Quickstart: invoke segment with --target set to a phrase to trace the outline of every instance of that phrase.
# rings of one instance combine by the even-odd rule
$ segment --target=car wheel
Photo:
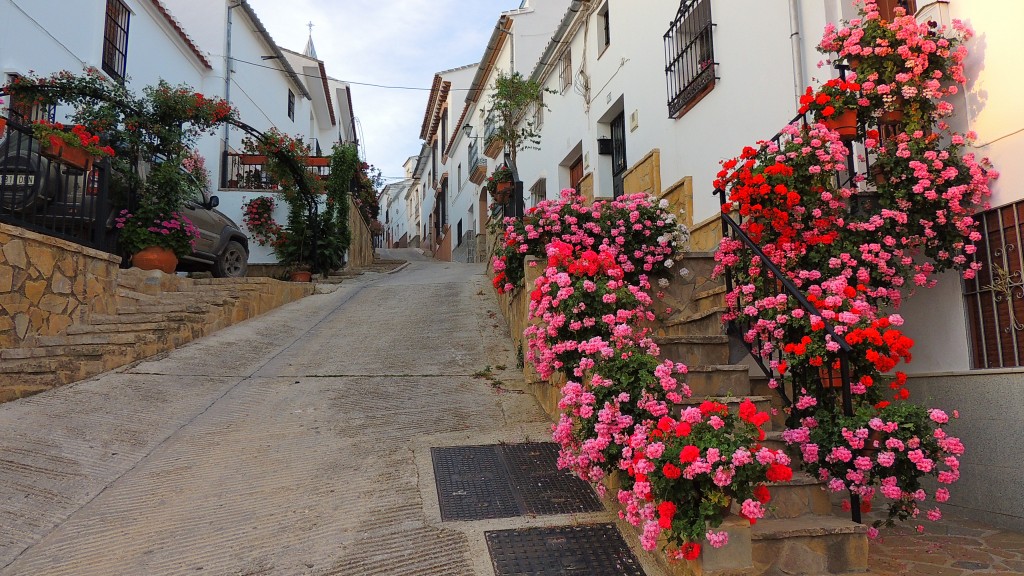
[[[217,258],[214,264],[213,272],[216,277],[243,277],[246,275],[248,254],[244,247],[239,243],[231,240]]]

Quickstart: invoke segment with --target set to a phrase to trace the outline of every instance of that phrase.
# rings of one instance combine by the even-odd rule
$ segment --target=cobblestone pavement
[[[948,516],[937,523],[925,522],[926,532],[920,534],[911,526],[901,526],[882,529],[879,539],[871,543],[869,565],[872,573],[881,576],[965,576],[977,574],[1011,576],[1024,575],[1024,534],[997,529],[971,521]]]

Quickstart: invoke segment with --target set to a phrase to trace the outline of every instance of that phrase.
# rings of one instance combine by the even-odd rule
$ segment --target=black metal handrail
[[[824,333],[839,345],[839,349],[836,354],[840,364],[842,411],[845,416],[853,416],[853,410],[849,358],[852,348],[843,337],[836,333],[833,326],[823,318],[820,311],[786,275],[771,260],[757,244],[741,229],[741,223],[733,219],[724,208],[728,200],[726,187],[735,177],[740,168],[722,179],[722,187],[716,188],[713,193],[719,197],[723,238],[728,236],[741,242],[758,260],[763,269],[768,270],[775,279],[778,290],[794,300],[805,313],[822,321]],[[734,319],[730,320],[726,331],[741,341],[761,371],[770,379],[776,379],[776,370],[771,367],[771,359],[766,363],[761,354],[763,349],[759,334],[754,342],[748,342],[746,336],[749,328]],[[793,399],[799,395],[799,387],[806,382],[807,370],[795,366],[791,376]],[[854,522],[861,523],[860,496],[851,492],[849,496],[851,507],[851,517]],[[785,391],[785,380],[780,373],[777,380],[780,384],[776,389],[786,406],[792,406],[793,401]],[[758,151],[758,156],[772,144],[780,145],[786,136],[785,132],[780,132],[764,143]],[[734,284],[731,270],[725,267],[726,293],[733,293]],[[853,154],[850,154],[850,175],[846,184],[855,182]],[[805,115],[799,114],[789,124],[808,123]],[[782,359],[782,348],[774,345],[773,354],[778,361]],[[830,381],[832,374],[832,366],[827,368]],[[805,377],[797,378],[795,374],[800,374]]]

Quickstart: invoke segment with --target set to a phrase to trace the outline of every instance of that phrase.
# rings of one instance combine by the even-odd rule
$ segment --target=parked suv
[[[187,201],[183,215],[189,218],[200,232],[200,236],[196,241],[194,252],[190,255],[179,259],[178,269],[184,271],[208,270],[218,277],[242,277],[246,275],[248,256],[247,238],[236,223],[215,208],[219,205],[219,197],[202,195]]]

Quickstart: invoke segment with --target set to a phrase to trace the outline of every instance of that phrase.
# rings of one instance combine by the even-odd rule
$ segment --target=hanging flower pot
[[[842,140],[847,141],[853,140],[857,134],[857,109],[848,109],[835,114],[831,117],[823,119],[823,123],[830,129],[838,132]]]
[[[40,154],[46,157],[62,163],[70,167],[89,172],[95,159],[96,158],[83,149],[69,145],[65,142],[59,139],[52,139],[41,143]]]
[[[819,377],[823,388],[842,388],[842,379],[841,372],[837,369],[831,369],[826,366],[821,366],[819,369]]]
[[[156,246],[151,246],[141,250],[133,255],[131,259],[132,265],[143,270],[159,270],[169,274],[174,274],[178,260],[174,252],[168,248]]]

